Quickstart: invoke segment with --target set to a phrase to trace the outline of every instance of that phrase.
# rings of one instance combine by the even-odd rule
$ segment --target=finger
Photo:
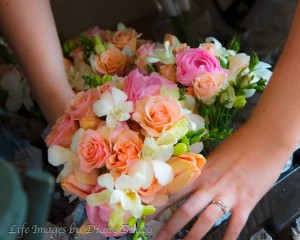
[[[211,204],[207,206],[207,207],[201,214],[198,219],[189,232],[185,239],[201,239],[214,225],[217,221],[217,220],[221,218],[224,213],[223,212],[219,207],[213,204]]]
[[[236,207],[233,212],[229,221],[223,240],[230,240],[237,239],[241,231],[245,225],[249,216],[250,212],[245,212],[245,209],[240,209],[242,208],[237,209]]]
[[[201,191],[197,191],[191,196],[189,200],[180,207],[171,218],[159,232],[156,238],[158,240],[163,240],[170,239],[181,229],[197,214],[210,203],[211,199],[211,198],[208,194]]]

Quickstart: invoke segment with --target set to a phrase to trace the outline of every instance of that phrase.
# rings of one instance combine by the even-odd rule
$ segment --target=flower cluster
[[[237,39],[233,39],[228,48],[224,48],[215,38],[208,38],[195,49],[180,41],[174,36],[167,34],[162,44],[138,39],[140,35],[135,30],[120,24],[117,31],[111,32],[95,27],[82,34],[78,38],[67,41],[63,47],[66,58],[66,67],[71,85],[78,92],[63,116],[56,122],[46,140],[48,149],[49,162],[55,166],[64,165],[57,179],[66,193],[73,199],[78,197],[87,201],[86,209],[89,223],[118,230],[105,235],[119,235],[123,233],[122,226],[135,224],[137,219],[153,214],[156,208],[165,205],[171,195],[179,192],[194,181],[198,177],[206,159],[200,154],[206,142],[222,140],[231,133],[230,123],[236,110],[244,106],[247,98],[253,95],[256,90],[263,90],[271,75],[268,64],[259,61],[255,52],[250,55],[238,52],[239,45]],[[144,237],[142,232],[136,231],[136,236]]]

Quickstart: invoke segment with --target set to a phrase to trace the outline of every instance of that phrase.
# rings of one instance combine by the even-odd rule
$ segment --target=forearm
[[[0,0],[0,26],[3,33],[9,44],[16,55],[25,74],[35,98],[49,123],[53,124],[58,117],[62,115],[68,103],[74,95],[68,83],[64,67],[61,49],[56,29],[51,10],[50,4],[48,0]]]
[[[300,98],[300,30],[300,4],[298,4],[295,16],[286,45],[276,66],[272,77],[260,101],[249,122],[251,126],[261,133],[262,138],[265,138],[274,144],[279,144],[277,145],[273,145],[273,149],[281,149],[284,151],[293,151],[300,139],[300,112],[299,108]]]

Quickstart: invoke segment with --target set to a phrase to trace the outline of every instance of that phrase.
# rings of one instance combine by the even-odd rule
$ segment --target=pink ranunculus
[[[127,229],[122,229],[119,234],[113,229],[109,229],[109,218],[113,211],[113,208],[108,204],[110,203],[103,203],[93,207],[88,204],[86,206],[86,210],[88,218],[90,224],[92,224],[96,231],[100,233],[106,237],[121,236],[127,233]],[[106,188],[102,188],[97,185],[93,190],[92,192],[94,193],[98,193],[104,190]],[[126,224],[129,217],[129,213],[125,213],[124,216],[124,224]],[[102,231],[100,230],[103,229]]]
[[[79,128],[79,125],[77,121],[76,121],[67,114],[64,114],[64,115],[60,117],[52,128],[52,130],[45,140],[47,145],[47,147],[49,147],[53,145],[58,145],[66,148],[70,147],[71,142],[74,134]]]
[[[136,69],[129,73],[125,82],[124,88],[124,92],[128,95],[128,100],[135,102],[145,97],[146,96],[151,96],[158,95],[160,91],[163,86],[167,86],[169,88],[175,88],[176,86],[174,83],[162,77],[157,73],[152,73],[148,76],[144,76]]]
[[[201,75],[208,73],[216,73],[227,74],[227,71],[221,67],[219,60],[214,56],[205,50],[200,48],[196,49],[192,48],[176,56],[177,72],[176,72],[178,82],[179,82],[185,86],[192,86],[192,81]]]
[[[110,149],[108,142],[101,136],[101,132],[88,129],[90,130],[85,131],[81,137],[78,147],[77,151],[78,157],[80,161],[80,168],[81,170],[86,172],[90,172],[94,169],[97,169],[102,167],[105,166],[105,162],[108,157],[109,157],[111,152]]]
[[[182,108],[179,101],[176,98],[168,96],[163,96],[157,95],[159,96],[148,96],[139,101],[137,105],[134,113],[132,117],[136,122],[140,123],[141,127],[152,137],[156,137],[160,136],[163,132],[168,130],[180,120],[182,116]]]
[[[97,89],[88,89],[87,91],[83,91],[78,93],[72,101],[69,107],[66,111],[70,116],[76,120],[80,120],[84,118],[87,118],[96,117],[95,113],[93,111],[93,104],[100,96],[99,90],[98,92]]]

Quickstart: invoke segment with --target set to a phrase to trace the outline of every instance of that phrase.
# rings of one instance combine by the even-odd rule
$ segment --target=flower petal
[[[111,194],[113,193],[107,189],[104,190],[98,193],[93,193],[87,196],[86,198],[87,204],[91,206],[92,207],[96,207],[94,206],[100,205],[104,203],[108,203],[110,200]]]
[[[114,105],[118,106],[118,105],[122,104],[127,100],[128,96],[126,95],[127,94],[117,88],[113,87],[112,90],[112,96],[114,103]]]
[[[99,117],[105,116],[109,114],[112,110],[113,108],[113,104],[111,102],[107,101],[100,99],[102,100],[98,100],[93,103],[93,110],[95,114]]]
[[[54,166],[58,166],[67,162],[71,162],[74,156],[73,152],[72,152],[68,149],[62,147],[58,145],[53,145],[48,148],[48,162]]]
[[[155,176],[157,179],[159,184],[160,184],[163,186],[165,186],[173,180],[174,176],[173,171],[171,167],[171,166],[164,162],[160,161],[151,161],[151,163],[153,167]]]
[[[198,153],[197,154],[201,152],[203,149],[203,142],[198,142],[196,143],[195,143],[191,145],[190,146],[190,152],[194,153]]]
[[[97,182],[99,186],[106,188],[111,191],[113,191],[114,187],[114,183],[112,175],[108,173],[100,175],[97,179]]]
[[[76,152],[81,138],[85,131],[83,128],[79,128],[74,134],[72,138],[72,140],[70,148],[74,153]]]

